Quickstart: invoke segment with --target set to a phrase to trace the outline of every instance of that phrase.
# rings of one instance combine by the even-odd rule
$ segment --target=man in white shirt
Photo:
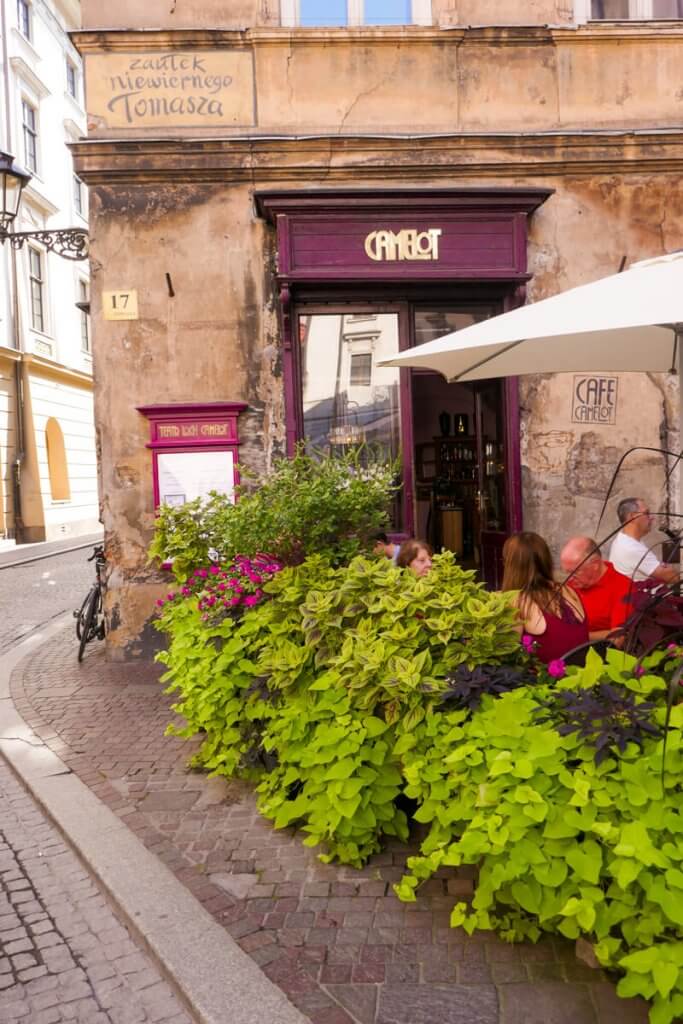
[[[638,498],[625,498],[618,504],[617,515],[623,527],[612,542],[609,558],[617,571],[636,581],[652,579],[668,584],[676,583],[679,579],[680,571],[678,567],[661,562],[641,539],[651,531],[653,519],[644,501]]]
[[[373,553],[377,555],[383,555],[391,560],[395,564],[399,555],[400,545],[393,542],[389,541],[386,533],[382,531],[377,531],[372,538],[374,542]]]

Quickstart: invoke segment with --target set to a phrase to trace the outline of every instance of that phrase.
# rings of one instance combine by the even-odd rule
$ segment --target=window
[[[50,484],[50,488],[52,501],[67,501],[71,499],[66,454],[63,433],[59,424],[55,418],[49,418],[46,425],[45,438]]]
[[[74,207],[77,213],[83,216],[85,215],[84,192],[84,185],[80,178],[76,175],[73,175],[73,191]]]
[[[372,25],[377,26],[386,25],[431,24],[431,0],[281,0],[282,24],[288,26],[315,27],[334,27]]]
[[[591,0],[590,11],[590,17],[594,20],[650,20],[683,19],[683,0]]]
[[[31,320],[32,328],[45,334],[44,293],[43,252],[30,246],[28,250],[29,260],[29,273]]]
[[[73,99],[78,100],[78,73],[76,67],[71,61],[67,59],[66,64],[66,76],[67,92]]]
[[[372,365],[372,357],[371,353],[352,353],[350,359],[350,373],[349,382],[350,386],[362,386],[367,387],[371,385]]]
[[[31,41],[31,17],[30,6],[27,0],[17,0],[17,22],[19,31],[27,40]]]
[[[86,353],[91,353],[90,338],[89,296],[89,286],[87,280],[79,279],[79,296],[78,307],[80,311],[81,343],[81,350]]]
[[[27,169],[36,174],[38,169],[37,154],[37,119],[36,108],[31,105],[27,100],[22,99],[22,119],[24,150],[24,161]]]

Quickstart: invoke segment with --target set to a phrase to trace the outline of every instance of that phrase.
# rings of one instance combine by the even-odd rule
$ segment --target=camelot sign
[[[89,119],[99,121],[99,126],[120,129],[138,129],[164,127],[224,127],[254,124],[253,78],[251,53],[245,50],[185,51],[99,54],[86,57],[86,76]]]
[[[403,229],[397,232],[389,230],[379,230],[371,232],[365,239],[364,248],[368,257],[374,261],[431,260],[436,261],[439,257],[439,239],[442,233],[441,228],[430,228],[424,231],[419,231],[415,229]]]

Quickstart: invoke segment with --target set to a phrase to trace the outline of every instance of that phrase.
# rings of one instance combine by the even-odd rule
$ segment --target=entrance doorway
[[[313,450],[342,451],[365,444],[377,459],[400,460],[403,486],[390,511],[392,532],[397,539],[412,535],[427,538],[436,550],[453,550],[462,564],[475,570],[492,588],[501,585],[501,547],[506,536],[518,527],[514,497],[516,461],[510,457],[518,440],[510,421],[510,382],[447,383],[439,374],[378,365],[402,349],[427,341],[486,318],[498,309],[492,303],[427,308],[416,302],[366,303],[362,304],[301,304],[296,311],[295,353],[296,435]]]
[[[430,541],[436,551],[442,548],[455,552],[464,567],[478,569],[483,577],[493,554],[488,550],[498,537],[507,535],[505,436],[503,384],[498,381],[456,384],[448,384],[438,375],[430,373],[414,373],[412,382],[413,418],[415,437],[415,531]]]

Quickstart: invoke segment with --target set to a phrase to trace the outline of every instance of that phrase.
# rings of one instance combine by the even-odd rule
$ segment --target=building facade
[[[547,375],[465,385],[449,385],[436,375],[378,366],[389,354],[504,310],[613,273],[627,263],[683,248],[683,89],[683,5],[677,0],[234,0],[181,0],[177,3],[83,0],[83,29],[73,37],[85,63],[89,137],[72,147],[77,173],[91,188],[96,415],[102,472],[104,522],[111,565],[108,599],[110,657],[142,654],[154,641],[148,622],[163,580],[146,562],[157,497],[179,502],[202,486],[164,452],[165,484],[158,481],[159,443],[189,460],[204,431],[226,437],[240,461],[259,473],[301,440],[330,450],[363,440],[402,460],[405,489],[393,512],[395,532],[430,534],[497,585],[503,538],[522,526],[544,533],[556,550],[568,534],[593,531],[616,462],[631,446],[677,449],[678,380],[665,374]],[[660,511],[677,511],[666,456],[643,451],[628,459],[614,495],[638,492]],[[221,420],[216,403],[244,403],[236,417]]]
[[[28,542],[86,533],[98,528],[97,476],[92,391],[92,354],[89,315],[89,264],[65,260],[35,239],[16,252],[7,243],[0,248],[0,536]],[[13,231],[34,231],[72,226],[87,229],[87,187],[75,172],[68,145],[82,137],[86,129],[82,61],[68,34],[80,25],[80,4],[75,0],[2,0],[1,15],[0,148],[32,174]]]

